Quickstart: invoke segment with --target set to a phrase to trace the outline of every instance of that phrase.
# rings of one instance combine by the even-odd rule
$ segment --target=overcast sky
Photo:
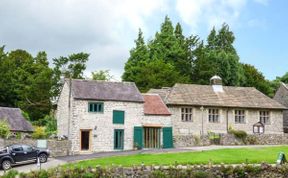
[[[224,22],[229,24],[236,37],[235,45],[242,62],[253,64],[269,79],[273,79],[277,76],[281,76],[288,71],[288,26],[287,13],[288,1],[284,0],[273,1],[265,0],[145,0],[0,0],[0,45],[6,45],[6,50],[24,49],[34,55],[39,51],[46,51],[50,60],[55,57],[64,56],[82,51],[91,54],[87,67],[86,76],[92,71],[103,69],[109,69],[116,79],[120,80],[124,65],[129,55],[129,51],[134,45],[134,40],[137,36],[138,28],[142,29],[146,40],[151,39],[167,15],[172,19],[173,23],[180,22],[184,28],[185,35],[198,34],[204,40],[213,26],[219,27]]]

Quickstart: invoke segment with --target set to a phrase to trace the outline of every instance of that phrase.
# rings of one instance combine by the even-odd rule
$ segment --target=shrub
[[[7,121],[3,119],[3,120],[0,119],[1,120],[0,123],[0,137],[3,138],[7,138],[10,133],[10,129],[8,124]]]
[[[57,121],[55,117],[50,115],[46,115],[44,118],[45,122],[46,120],[45,128],[46,126],[45,130],[47,135],[49,136],[53,134],[56,134],[57,130]]]
[[[236,138],[240,139],[244,142],[242,143],[246,143],[246,139],[248,135],[247,134],[245,131],[241,130],[235,130],[231,129],[233,130],[229,130],[229,133],[233,134]]]
[[[36,127],[35,128],[35,129],[32,135],[32,138],[35,139],[43,139],[47,137],[47,135],[45,131],[45,128],[43,127],[38,126]]]

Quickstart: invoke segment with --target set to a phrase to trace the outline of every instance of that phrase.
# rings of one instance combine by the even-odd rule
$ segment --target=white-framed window
[[[181,120],[184,122],[193,122],[192,116],[192,112],[194,110],[191,108],[181,108]]]
[[[235,113],[235,123],[240,124],[244,124],[245,122],[245,110],[235,110],[234,115]]]
[[[270,124],[270,112],[268,111],[260,111],[259,115],[260,113],[260,122],[264,124]]]
[[[219,121],[219,109],[209,109],[208,117],[209,121],[209,122],[214,123],[218,123]]]

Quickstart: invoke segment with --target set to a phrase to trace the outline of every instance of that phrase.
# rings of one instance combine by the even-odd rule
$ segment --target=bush
[[[32,138],[35,139],[42,139],[47,138],[47,133],[46,135],[45,128],[43,127],[38,126],[36,127],[35,128],[35,129],[32,135]]]
[[[248,135],[247,134],[245,131],[241,130],[235,130],[231,129],[233,130],[229,130],[229,133],[233,134],[236,138],[240,139],[244,142],[242,143],[246,143],[246,139]]]
[[[49,136],[53,134],[56,134],[57,132],[57,121],[55,117],[50,115],[46,115],[44,118],[45,122],[46,120],[45,128],[46,126],[45,130],[47,135]]]
[[[2,119],[3,120],[0,119],[1,120],[0,123],[0,137],[3,138],[7,138],[10,133],[10,129],[8,124],[6,120]]]

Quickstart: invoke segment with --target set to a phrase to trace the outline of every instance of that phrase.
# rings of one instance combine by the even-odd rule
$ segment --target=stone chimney
[[[214,76],[210,79],[210,86],[211,84],[214,91],[215,92],[224,92],[222,84],[222,80],[221,77],[220,77],[216,75]]]

